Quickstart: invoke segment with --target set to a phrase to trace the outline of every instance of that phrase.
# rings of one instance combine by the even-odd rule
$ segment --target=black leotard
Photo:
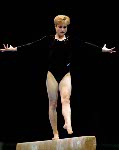
[[[43,51],[46,50],[46,56],[47,58],[47,52],[48,54],[48,61],[45,62],[48,62],[48,71],[50,71],[58,82],[60,82],[64,75],[70,71],[70,66],[71,50],[71,43],[68,36],[67,36],[65,40],[61,41],[56,40],[55,37],[56,36],[51,35],[50,36],[46,36],[41,39],[34,42],[23,45],[16,47],[18,48],[16,49],[23,48],[31,49],[31,48],[35,50],[39,48],[39,50],[42,49]],[[45,61],[46,58],[42,58]],[[42,51],[41,54],[42,56]],[[47,50],[48,48],[48,52]],[[34,54],[34,51],[33,52]]]
[[[86,47],[83,45],[86,45],[91,46],[91,50],[93,48],[100,49],[101,51],[101,48],[93,44],[86,42],[81,42],[81,40],[76,40],[78,41],[72,40],[70,36],[66,36],[66,39],[62,41],[59,41],[55,39],[55,35],[51,35],[49,36],[45,36],[39,40],[38,40],[34,42],[30,43],[20,46],[17,47],[18,49],[23,47],[28,49],[31,48],[35,50],[37,49],[43,51],[46,50],[47,55],[48,53],[48,61],[45,62],[48,62],[48,71],[50,71],[54,76],[57,81],[60,82],[63,77],[69,72],[70,72],[70,66],[72,54],[72,51],[78,50],[78,52],[80,47],[80,52],[81,52],[82,51],[81,47]],[[44,63],[46,58],[41,58],[44,59]],[[42,56],[42,51],[41,53]],[[81,53],[79,53],[79,54],[80,55]],[[33,52],[34,54],[34,51]]]
[[[49,49],[49,60],[48,71],[50,71],[54,76],[58,83],[59,82],[60,82],[63,77],[69,72],[70,72],[70,66],[71,54],[72,56],[71,51],[71,42],[69,37],[66,37],[66,39],[62,41],[60,41],[53,38],[55,37],[51,37],[51,42],[49,43],[51,43],[49,47],[50,51]]]

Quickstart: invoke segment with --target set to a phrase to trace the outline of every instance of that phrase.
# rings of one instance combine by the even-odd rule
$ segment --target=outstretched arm
[[[102,48],[94,44],[87,42],[84,43],[87,44],[93,47],[100,49],[102,49],[102,52],[106,52],[110,53],[117,52],[113,49],[115,49],[115,47],[111,48],[107,48],[105,43],[104,46]]]
[[[47,37],[45,36],[44,35],[41,39],[34,41],[30,43],[25,44],[20,46],[14,47],[10,45],[9,47],[7,43],[6,45],[4,44],[3,43],[4,48],[0,49],[0,51],[4,52],[5,51],[17,51],[18,48],[25,48],[32,47],[32,48],[37,46],[42,44],[41,43],[40,41],[41,41]]]

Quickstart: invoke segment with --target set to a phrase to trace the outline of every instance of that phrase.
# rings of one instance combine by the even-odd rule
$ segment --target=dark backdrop
[[[74,134],[71,136],[94,135],[97,137],[99,143],[118,143],[118,105],[117,103],[119,98],[118,91],[119,80],[118,76],[119,54],[118,26],[117,19],[117,7],[116,3],[96,3],[92,2],[88,3],[81,3],[79,4],[70,2],[66,3],[62,2],[48,2],[44,1],[42,4],[32,3],[25,4],[21,3],[15,4],[15,7],[12,7],[12,3],[6,5],[6,14],[1,15],[0,44],[2,48],[2,43],[7,43],[16,46],[27,43],[40,38],[45,35],[55,33],[53,23],[53,18],[59,14],[65,14],[71,16],[71,24],[69,27],[68,31],[72,35],[81,35],[83,39],[101,46],[105,43],[107,43],[107,47],[111,47],[116,46],[117,53],[109,54],[100,54],[95,56],[89,55],[85,55],[81,62],[79,59],[78,52],[75,56],[73,66],[72,82],[73,88],[71,100],[72,114],[72,123],[74,130]],[[43,66],[46,62],[44,51],[39,51],[39,55],[34,52],[30,52],[26,51],[21,53],[15,52],[0,52],[0,86],[1,98],[0,112],[1,116],[0,133],[0,139],[4,142],[18,142],[42,140],[48,140],[52,138],[52,132],[48,117],[48,101],[45,84],[45,70]],[[62,129],[63,123],[63,119],[61,115],[61,104],[59,98],[58,113],[58,127],[60,131],[60,138],[71,137]],[[43,59],[42,62],[40,57],[40,63],[37,62],[38,57],[43,55]],[[4,11],[3,7],[0,11]]]

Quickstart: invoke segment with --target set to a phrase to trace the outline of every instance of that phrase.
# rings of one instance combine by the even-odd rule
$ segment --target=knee
[[[50,101],[49,103],[49,107],[53,109],[56,109],[57,107],[57,101]]]
[[[62,103],[66,103],[67,104],[68,103],[69,105],[70,101],[70,96],[67,92],[63,92],[65,93],[62,93],[61,97],[61,101]]]

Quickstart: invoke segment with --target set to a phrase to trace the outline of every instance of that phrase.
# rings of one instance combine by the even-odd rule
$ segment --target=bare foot
[[[67,130],[68,134],[72,134],[73,133],[72,128],[73,127],[69,127],[71,128],[67,127],[67,124],[64,124],[63,128]]]
[[[59,135],[57,134],[56,133],[52,139],[53,140],[58,140],[59,139]]]
[[[68,134],[73,134],[73,133],[72,129],[67,129]]]

